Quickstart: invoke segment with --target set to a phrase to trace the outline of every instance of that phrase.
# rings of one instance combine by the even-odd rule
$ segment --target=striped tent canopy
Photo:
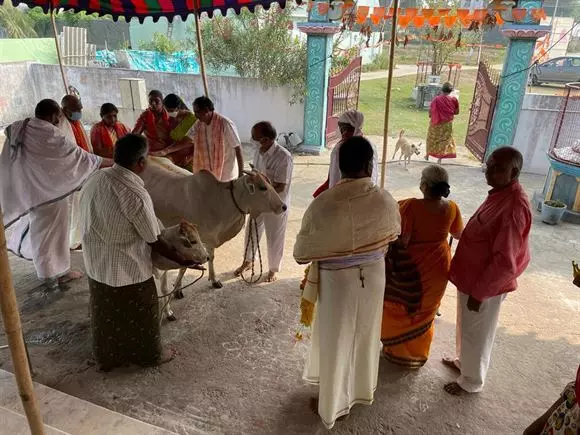
[[[89,14],[110,15],[116,20],[120,17],[124,17],[128,20],[132,18],[138,18],[141,23],[147,17],[152,17],[155,22],[161,17],[165,17],[170,21],[177,16],[185,20],[188,15],[197,12],[198,14],[207,13],[209,17],[213,16],[214,12],[219,10],[224,17],[229,9],[233,9],[237,15],[243,7],[252,12],[258,6],[268,9],[273,2],[284,8],[287,0],[13,0],[14,5],[25,4],[31,8],[40,7],[46,12],[63,9],[78,12],[84,11]],[[5,0],[0,0],[1,5]]]

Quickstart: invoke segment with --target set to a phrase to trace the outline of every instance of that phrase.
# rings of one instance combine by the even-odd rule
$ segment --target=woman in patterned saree
[[[448,276],[451,260],[451,253],[447,239],[449,234],[458,239],[463,229],[461,214],[456,204],[445,199],[449,194],[448,174],[441,166],[431,165],[423,170],[420,186],[424,199],[408,199],[399,202],[401,218],[401,235],[396,244],[392,246],[386,261],[386,284],[381,337],[384,345],[383,354],[390,362],[412,369],[420,368],[427,362],[434,331],[434,321],[448,282]]]
[[[438,163],[441,163],[442,159],[456,158],[456,146],[453,137],[453,129],[452,127],[454,116],[459,114],[459,104],[458,99],[450,95],[453,91],[453,85],[448,82],[443,84],[441,94],[434,98],[431,103],[429,111],[430,123],[426,143],[427,144],[426,151],[425,160],[428,160],[430,156],[438,159]]]
[[[169,135],[171,143],[168,147],[161,150],[149,154],[155,157],[167,157],[179,166],[190,171],[192,170],[192,165],[194,149],[193,140],[187,135],[197,119],[194,114],[189,110],[180,97],[174,94],[168,94],[163,101],[163,105],[169,116],[169,126],[170,130]]]

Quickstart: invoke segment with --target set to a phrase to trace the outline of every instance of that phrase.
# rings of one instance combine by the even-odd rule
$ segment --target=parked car
[[[537,86],[541,85],[543,83],[563,83],[580,82],[580,57],[567,56],[553,59],[535,66],[531,69],[530,80],[532,85]]]

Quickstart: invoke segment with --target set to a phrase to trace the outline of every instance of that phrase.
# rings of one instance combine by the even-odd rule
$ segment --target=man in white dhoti
[[[72,193],[79,189],[87,178],[102,165],[110,165],[111,161],[88,153],[66,138],[58,126],[62,116],[60,107],[54,100],[43,100],[36,106],[35,117],[11,124],[6,131],[6,141],[0,157],[0,202],[5,227],[13,229],[8,245],[9,250],[20,257],[33,261],[39,279],[46,281],[49,288],[58,288],[58,283],[80,278],[82,274],[70,271],[70,253],[68,240],[69,222],[69,198]]]
[[[93,153],[92,146],[81,122],[83,106],[79,98],[73,95],[65,95],[61,101],[61,107],[63,115],[59,126],[69,141],[75,142],[79,147],[88,152]],[[76,192],[71,196],[70,217],[70,221],[69,242],[71,250],[78,250],[81,246],[81,237],[79,221],[79,217],[80,213],[79,208],[80,193]]]
[[[445,389],[449,394],[476,393],[482,391],[489,366],[501,305],[508,293],[517,289],[517,279],[524,271],[530,262],[529,239],[532,216],[528,197],[518,180],[523,162],[522,154],[514,148],[504,147],[495,151],[487,161],[486,180],[492,188],[487,198],[471,218],[463,232],[451,265],[450,280],[458,288],[458,298],[456,342],[456,358],[444,358],[443,363],[460,374],[456,381],[445,385]]]
[[[253,167],[266,175],[284,203],[289,206],[290,200],[290,188],[293,166],[293,161],[291,153],[276,142],[277,132],[270,122],[259,122],[252,129],[252,139],[258,147],[254,156]],[[244,260],[241,266],[234,272],[237,277],[250,268],[251,264],[254,260],[255,253],[264,232],[266,233],[269,271],[266,280],[270,282],[276,281],[276,275],[280,270],[284,249],[285,236],[288,216],[288,209],[281,214],[267,213],[256,217],[257,235],[255,226],[250,222],[246,227],[244,245],[245,249]]]
[[[389,244],[400,235],[400,217],[398,205],[389,193],[374,185],[370,177],[374,152],[370,143],[362,137],[354,137],[345,141],[340,148],[339,158],[342,180],[334,187],[320,194],[311,204],[304,215],[294,249],[294,257],[299,264],[311,263],[302,299],[316,304],[312,333],[312,340],[303,375],[306,381],[319,386],[319,397],[312,399],[311,406],[328,429],[332,428],[337,419],[348,414],[352,406],[359,404],[372,404],[378,379],[379,360],[382,348],[381,337],[382,310],[385,285],[385,269],[384,256]]]

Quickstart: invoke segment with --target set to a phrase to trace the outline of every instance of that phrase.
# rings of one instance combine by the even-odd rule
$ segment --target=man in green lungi
[[[161,364],[170,361],[174,356],[169,352],[162,352],[157,291],[153,275],[152,250],[184,266],[188,266],[187,261],[182,255],[159,238],[160,230],[151,199],[139,175],[145,168],[148,149],[145,137],[130,134],[116,142],[114,154],[114,167],[98,172],[90,178],[82,189],[80,203],[83,252],[89,282],[90,294],[91,324],[94,354],[100,369],[105,370],[132,363],[144,366]]]

